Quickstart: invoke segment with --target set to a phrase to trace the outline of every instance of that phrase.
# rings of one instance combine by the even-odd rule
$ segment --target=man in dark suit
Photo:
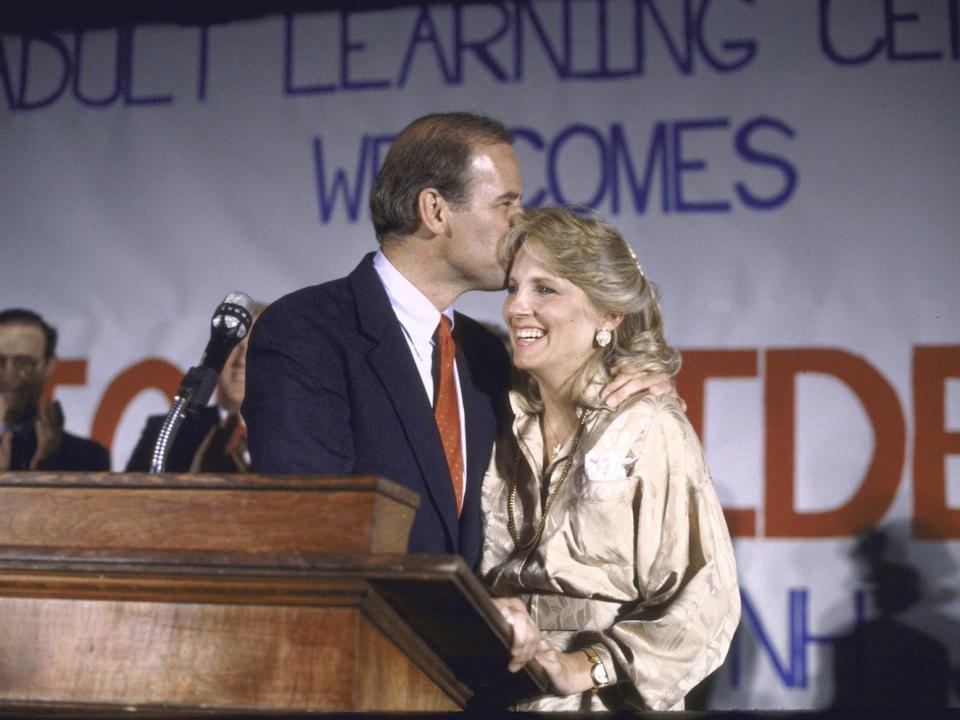
[[[411,552],[460,553],[472,566],[480,550],[479,489],[489,458],[508,387],[509,360],[502,341],[471,319],[449,309],[456,297],[471,289],[501,289],[504,275],[496,252],[514,216],[521,212],[519,171],[508,131],[497,121],[461,112],[421,117],[395,138],[371,193],[371,208],[380,250],[366,257],[348,277],[293,292],[266,309],[252,334],[249,350],[247,392],[243,405],[254,471],[272,473],[380,474],[419,493],[421,500],[408,543]],[[451,471],[432,408],[440,383],[434,367],[434,332],[443,314],[452,322],[461,430],[461,469]],[[457,502],[456,474],[463,500]]]
[[[0,470],[91,471],[110,471],[110,459],[108,451],[98,443],[65,432],[63,411],[58,401],[52,401],[40,409],[39,404],[44,385],[56,367],[57,331],[35,312],[20,307],[0,311]]]
[[[231,350],[218,379],[216,403],[187,414],[169,447],[165,468],[167,472],[209,472],[226,473],[245,472],[249,470],[249,458],[246,446],[245,429],[240,410],[245,391],[246,355],[249,334]],[[147,472],[151,468],[154,448],[166,417],[164,414],[148,417],[140,438],[126,466],[126,472]],[[262,303],[255,303],[252,316],[253,324],[266,306]]]

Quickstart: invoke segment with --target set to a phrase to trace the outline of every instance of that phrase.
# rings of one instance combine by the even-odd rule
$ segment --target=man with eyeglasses
[[[108,451],[96,442],[78,437],[64,431],[64,417],[59,402],[53,400],[41,409],[39,403],[44,384],[55,368],[57,331],[35,312],[18,307],[0,311],[0,470],[91,471],[110,471],[110,459]]]

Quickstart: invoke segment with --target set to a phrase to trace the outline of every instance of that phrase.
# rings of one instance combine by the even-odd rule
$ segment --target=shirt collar
[[[374,255],[373,264],[383,284],[392,308],[401,324],[416,343],[431,342],[439,323],[441,314],[427,297],[394,266],[379,249]],[[452,307],[448,307],[442,313],[450,319],[452,329],[454,322],[454,315]]]

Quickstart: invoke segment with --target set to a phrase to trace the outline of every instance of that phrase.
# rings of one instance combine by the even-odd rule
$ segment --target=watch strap
[[[590,674],[593,685],[592,689],[595,694],[601,688],[610,685],[609,673],[607,671],[602,659],[594,648],[588,646],[583,648],[583,651],[591,662],[591,669]]]

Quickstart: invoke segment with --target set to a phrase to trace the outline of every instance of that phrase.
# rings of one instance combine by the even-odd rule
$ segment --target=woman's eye
[[[516,294],[518,287],[516,284],[509,284],[506,286],[506,290],[508,294]]]
[[[544,285],[539,285],[536,290],[539,295],[545,295],[554,293],[554,290],[548,286]]]

